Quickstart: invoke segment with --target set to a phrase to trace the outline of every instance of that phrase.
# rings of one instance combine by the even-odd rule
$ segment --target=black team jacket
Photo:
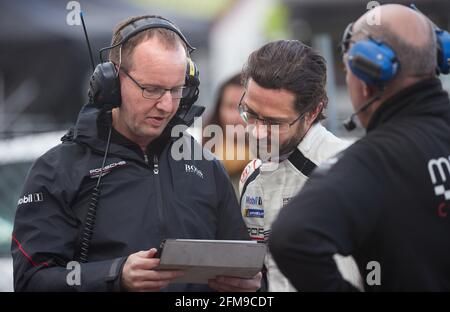
[[[366,291],[450,291],[450,100],[437,77],[415,84],[393,96],[380,106],[370,120],[365,137],[351,146],[340,155],[316,170],[300,193],[281,211],[278,219],[273,225],[269,246],[281,270],[298,290],[329,291],[354,290],[352,286],[341,277],[332,258],[332,254],[353,255],[359,267]]]
[[[154,247],[158,248],[164,238],[211,239],[249,239],[232,186],[224,169],[218,160],[177,160],[173,158],[172,147],[179,150],[183,139],[192,157],[195,148],[202,148],[190,137],[184,136],[178,140],[171,138],[169,128],[143,152],[138,146],[113,130],[111,143],[100,187],[101,194],[98,203],[95,226],[89,252],[89,262],[80,264],[81,285],[71,285],[67,278],[74,266],[66,267],[69,262],[77,259],[80,246],[80,238],[93,190],[99,174],[106,145],[107,123],[108,117],[92,106],[86,104],[80,113],[74,132],[66,136],[63,143],[50,150],[34,163],[26,179],[16,214],[11,248],[14,264],[14,285],[16,291],[121,291],[120,282],[121,270],[128,255]],[[181,284],[170,284],[166,290],[173,291],[210,291],[206,285]]]

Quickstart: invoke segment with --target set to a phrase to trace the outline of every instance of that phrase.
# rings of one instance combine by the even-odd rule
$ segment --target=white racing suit
[[[240,181],[240,201],[241,211],[252,240],[267,241],[272,223],[276,218],[280,210],[293,197],[300,191],[313,169],[325,160],[348,147],[352,143],[338,138],[324,128],[320,123],[316,123],[309,130],[297,148],[287,159],[280,162],[274,171],[273,164],[262,164],[260,160],[256,159],[250,162],[243,171]],[[269,291],[297,291],[279,270],[269,252],[267,253],[265,264]],[[334,255],[338,268],[345,279],[361,289],[361,278],[357,267],[352,257],[343,257],[339,255]]]

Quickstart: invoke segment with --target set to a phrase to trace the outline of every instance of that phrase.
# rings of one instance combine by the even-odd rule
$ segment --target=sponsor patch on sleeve
[[[244,214],[245,217],[254,218],[264,218],[264,209],[252,208],[246,208]]]

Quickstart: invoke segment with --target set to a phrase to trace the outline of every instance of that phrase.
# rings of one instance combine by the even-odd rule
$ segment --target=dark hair
[[[278,41],[270,42],[251,54],[243,69],[243,81],[246,86],[249,79],[254,80],[259,86],[269,89],[283,89],[294,93],[296,97],[295,109],[300,113],[310,111],[314,109],[322,102],[324,109],[328,102],[326,91],[326,62],[324,58],[308,46],[297,40],[280,40]],[[325,119],[322,110],[314,122]]]
[[[214,111],[210,120],[208,124],[213,124],[220,125],[220,107],[224,93],[226,88],[230,86],[238,86],[243,87],[242,80],[242,74],[238,73],[229,78],[220,85],[218,90],[217,92],[215,104],[214,109]],[[236,107],[237,105],[239,103],[236,103]]]
[[[130,62],[131,55],[135,47],[146,39],[152,38],[156,36],[165,45],[170,48],[176,47],[178,42],[181,43],[186,52],[187,57],[188,55],[188,51],[185,43],[176,33],[168,29],[162,28],[150,28],[139,33],[128,40],[121,47],[119,46],[111,49],[109,56],[110,61],[118,65],[120,60],[124,67],[129,69],[132,65]],[[137,16],[131,17],[126,20],[119,23],[114,30],[111,45],[119,43],[122,39],[120,32],[122,29],[138,20],[145,18],[163,18],[155,15],[143,15],[141,16]]]

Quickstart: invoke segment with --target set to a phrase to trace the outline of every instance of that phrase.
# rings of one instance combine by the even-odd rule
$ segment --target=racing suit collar
[[[306,155],[310,154],[311,149],[314,147],[314,143],[317,142],[318,138],[323,134],[323,130],[325,130],[325,128],[320,124],[322,123],[318,122],[314,124],[313,124],[305,135],[302,140],[297,147],[300,151],[301,153]]]
[[[296,148],[304,155],[309,155],[311,150],[314,148],[314,142],[316,142],[320,136],[322,136],[325,129],[319,122],[312,125]],[[268,166],[272,166],[272,163],[280,163],[288,159],[295,152],[295,148],[289,152],[281,155],[280,154],[278,158],[274,159],[270,162],[268,162]],[[263,166],[266,166],[264,163],[263,162]]]

